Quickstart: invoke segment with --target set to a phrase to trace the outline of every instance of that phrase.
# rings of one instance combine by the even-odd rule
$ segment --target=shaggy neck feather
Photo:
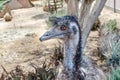
[[[73,35],[71,39],[71,37],[66,40],[65,42],[64,49],[65,49],[64,54],[64,65],[66,70],[69,71],[74,71],[78,70],[80,64],[81,56],[81,48],[80,44],[81,40],[80,33],[81,35],[80,31],[81,32],[78,26],[73,24],[70,26],[74,26],[76,29],[76,33],[75,31],[74,37]]]

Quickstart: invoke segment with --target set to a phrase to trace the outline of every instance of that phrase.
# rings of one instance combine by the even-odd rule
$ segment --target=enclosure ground
[[[49,14],[45,12],[44,13],[41,7],[40,6],[42,5],[36,4],[38,5],[32,8],[28,8],[13,10],[12,13],[13,17],[12,21],[8,22],[5,22],[2,18],[0,21],[0,65],[2,65],[9,71],[13,69],[16,65],[22,65],[27,72],[27,70],[29,71],[33,69],[29,64],[31,63],[35,63],[36,65],[41,66],[45,60],[48,60],[49,62],[49,55],[53,54],[52,53],[52,48],[57,45],[58,41],[59,40],[49,40],[44,42],[40,42],[39,39],[39,38],[48,28],[45,21],[49,18],[48,17]],[[97,56],[98,37],[99,37],[97,31],[92,31],[89,37],[87,45],[85,51],[86,55],[87,55],[94,60],[95,60],[99,59],[95,56]],[[116,13],[112,13],[114,12],[106,8],[104,8],[100,16],[100,19],[102,23],[106,22],[110,19],[116,19],[118,23],[119,26],[120,24],[120,14]],[[0,66],[0,74],[3,70]]]

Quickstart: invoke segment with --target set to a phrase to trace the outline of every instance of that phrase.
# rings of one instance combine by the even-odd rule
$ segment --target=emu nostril
[[[49,34],[44,35],[47,36],[49,36]]]
[[[48,32],[43,35],[45,36],[50,36],[50,33]]]

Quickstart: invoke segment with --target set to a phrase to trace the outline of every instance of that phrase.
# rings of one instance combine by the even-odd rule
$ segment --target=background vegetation
[[[105,57],[104,59],[106,63],[105,62],[105,66],[109,68],[108,80],[120,80],[120,31],[117,27],[117,23],[116,20],[109,20],[107,24],[105,24],[101,27],[101,31],[100,34],[101,32],[100,36],[101,34],[100,39],[100,44],[101,42],[100,47],[101,56],[102,54],[104,58]]]

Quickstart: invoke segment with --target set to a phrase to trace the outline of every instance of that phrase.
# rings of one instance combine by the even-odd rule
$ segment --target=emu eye
[[[64,31],[68,28],[64,25],[60,27],[60,30]]]

